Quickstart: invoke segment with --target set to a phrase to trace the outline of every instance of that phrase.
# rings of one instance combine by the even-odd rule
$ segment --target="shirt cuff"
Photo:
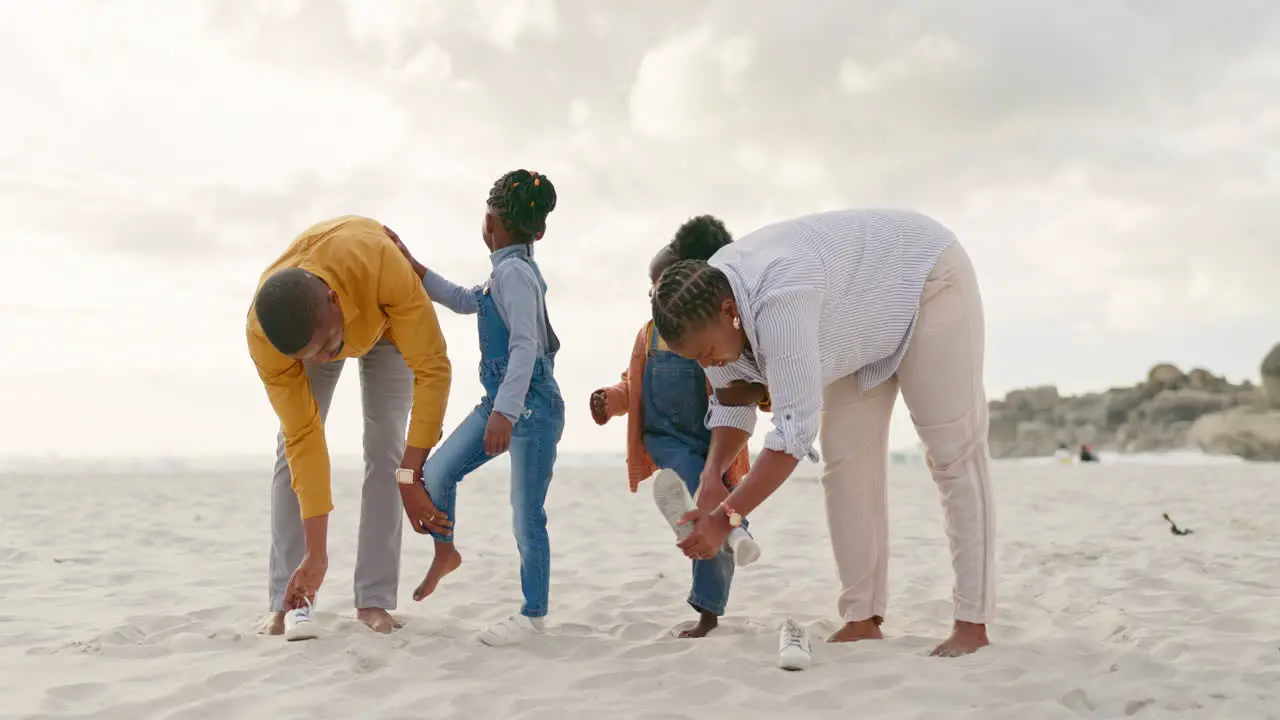
[[[320,487],[300,487],[295,489],[301,512],[301,516],[303,520],[328,514],[333,511],[331,488],[327,486]]]
[[[719,427],[731,427],[744,431],[749,435],[754,432],[756,421],[756,408],[752,406],[726,406],[715,403],[709,408],[707,426],[710,430]]]
[[[763,445],[765,449],[789,455],[799,460],[807,459],[815,463],[820,462],[820,457],[813,445],[812,439],[807,440],[803,439],[793,430],[787,433],[775,428],[766,435]]]
[[[525,410],[523,406],[517,406],[513,407],[507,403],[503,403],[495,402],[494,407],[494,411],[504,416],[514,425],[520,418],[523,414]]]

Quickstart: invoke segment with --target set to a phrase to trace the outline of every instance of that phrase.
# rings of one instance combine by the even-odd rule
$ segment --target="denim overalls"
[[[524,403],[525,412],[514,425],[509,451],[511,458],[511,501],[513,508],[513,528],[521,560],[521,585],[524,598],[521,614],[535,619],[548,613],[550,554],[544,506],[565,421],[565,406],[553,372],[554,358],[560,344],[546,316],[548,347],[545,355],[537,357]],[[429,458],[424,468],[424,481],[432,502],[454,521],[457,483],[492,458],[484,450],[484,435],[495,396],[505,376],[509,357],[509,332],[487,287],[478,290],[478,329],[481,357],[478,370],[485,394],[478,405]],[[534,260],[527,254],[513,256],[508,262],[528,262],[533,268],[545,299],[546,283]],[[452,543],[452,536],[431,535],[438,540]]]
[[[711,433],[704,423],[708,410],[707,382],[703,369],[695,362],[670,351],[659,349],[657,329],[651,329],[651,337],[643,380],[643,440],[646,451],[658,468],[675,470],[692,494],[696,492],[710,446]],[[692,588],[688,601],[696,611],[724,615],[735,567],[733,555],[723,548],[714,559],[692,561]]]

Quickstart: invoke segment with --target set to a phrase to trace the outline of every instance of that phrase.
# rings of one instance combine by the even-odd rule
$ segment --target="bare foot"
[[[985,624],[979,624],[960,621],[955,621],[952,634],[948,639],[939,645],[932,651],[931,656],[940,657],[955,657],[970,654],[990,644],[987,634]]]
[[[285,630],[284,624],[285,612],[272,612],[263,618],[257,630],[258,634],[271,635],[283,635]]]
[[[394,619],[386,609],[380,608],[361,608],[356,611],[357,618],[376,633],[389,633],[394,629],[402,628],[404,624]]]
[[[828,642],[838,643],[845,642],[852,642],[871,639],[883,639],[883,635],[880,629],[884,619],[880,616],[874,616],[865,620],[848,622],[843,627],[828,638]]]
[[[704,637],[712,630],[718,627],[718,618],[713,614],[705,612],[700,612],[700,617],[698,623],[693,627],[680,631],[676,637],[683,639],[700,638]]]
[[[439,583],[444,577],[458,568],[462,562],[462,557],[452,543],[436,542],[435,547],[435,554],[432,564],[423,580],[413,593],[414,601],[420,601],[433,593]]]

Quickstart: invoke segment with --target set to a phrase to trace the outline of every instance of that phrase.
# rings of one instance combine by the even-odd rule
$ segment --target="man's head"
[[[343,345],[343,316],[337,294],[318,277],[302,268],[286,268],[270,275],[259,290],[254,302],[255,313],[264,333],[271,344],[280,352],[297,360],[321,362],[331,361],[341,352]]]

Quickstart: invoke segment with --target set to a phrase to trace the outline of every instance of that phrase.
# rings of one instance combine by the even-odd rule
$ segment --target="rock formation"
[[[990,402],[990,444],[993,457],[1048,456],[1062,443],[1073,449],[1087,443],[1097,450],[1141,452],[1194,448],[1217,454],[1236,454],[1250,460],[1280,460],[1280,344],[1276,345],[1262,362],[1262,388],[1247,381],[1237,385],[1198,367],[1186,373],[1170,363],[1153,366],[1142,383],[1078,396],[1061,396],[1055,386],[1044,386],[1011,391],[1004,399]]]

